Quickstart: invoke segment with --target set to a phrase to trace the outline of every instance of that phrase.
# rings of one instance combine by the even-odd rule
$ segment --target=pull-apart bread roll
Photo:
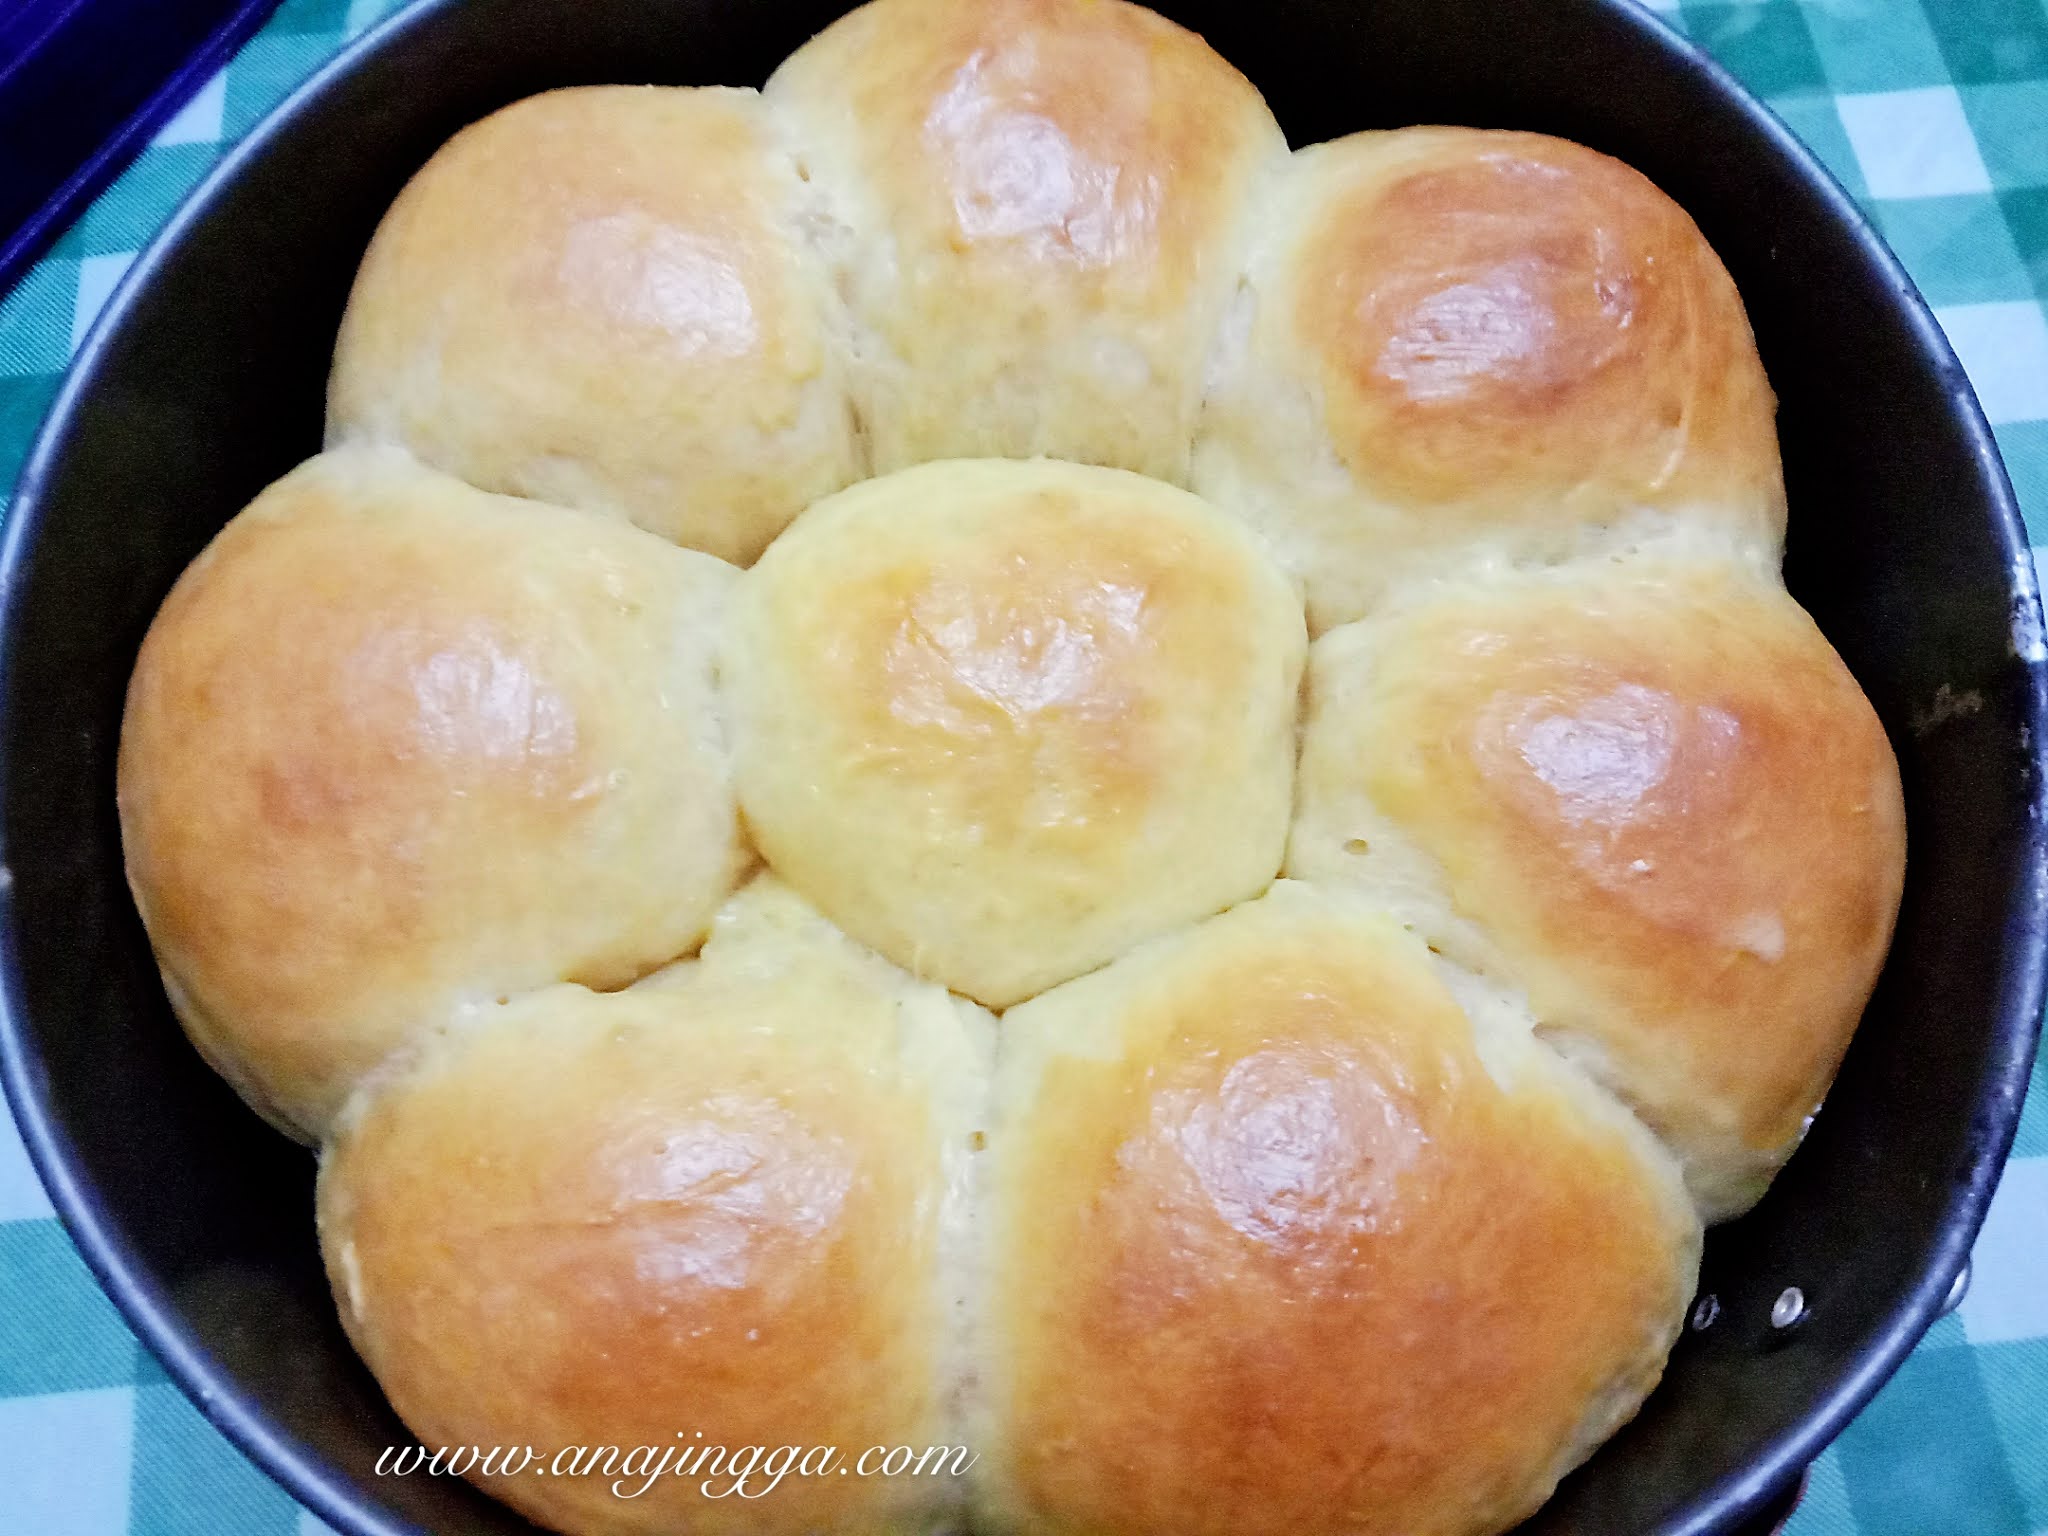
[[[365,438],[402,442],[429,463],[487,489],[621,514],[676,542],[745,564],[806,504],[867,472],[828,331],[830,280],[795,233],[799,184],[755,91],[606,87],[559,90],[516,103],[455,136],[415,177],[384,219],[361,268],[339,336],[329,398],[329,444]]]
[[[1194,488],[1253,520],[1307,586],[1313,630],[1361,617],[1388,584],[1418,568],[1470,559],[1487,544],[1512,557],[1549,555],[1685,520],[1716,529],[1774,563],[1785,520],[1772,397],[1737,290],[1689,216],[1638,172],[1569,141],[1523,133],[1431,128],[1362,134],[1301,151],[1258,210],[1259,235],[1219,349],[1195,453]]]
[[[1043,455],[1126,468],[1183,484],[1208,343],[1232,286],[1248,189],[1285,160],[1285,140],[1256,90],[1194,34],[1122,0],[879,0],[842,19],[788,59],[767,84],[767,99],[789,125],[800,167],[826,199],[824,232],[852,315],[852,380],[879,474],[938,458]]]
[[[992,1019],[852,945],[770,880],[737,896],[700,959],[611,996],[566,986],[533,993],[423,1039],[422,1049],[372,1078],[342,1118],[322,1161],[318,1207],[323,1250],[346,1327],[401,1415],[428,1446],[534,1447],[541,1465],[472,1475],[488,1491],[546,1526],[587,1536],[810,1536],[927,1531],[958,1496],[958,1478],[755,1471],[742,1491],[708,1448],[723,1447],[742,1471],[746,1446],[838,1447],[850,1466],[865,1447],[957,1443],[952,1414],[961,1322],[968,1161],[982,1120]],[[653,1450],[605,1471],[569,1475],[556,1459],[564,1447]]]
[[[1748,1210],[1804,1134],[1876,981],[1904,883],[1901,779],[1871,703],[1778,578],[1785,510],[1771,390],[1734,283],[1686,212],[1633,168],[1537,134],[1420,126],[1290,152],[1254,86],[1192,33],[1125,0],[871,0],[792,53],[761,90],[591,86],[536,95],[465,128],[411,179],[370,242],[336,342],[325,452],[261,494],[184,573],[141,647],[122,735],[118,795],[129,877],[173,1006],[198,1048],[263,1115],[321,1146],[319,1237],[347,1331],[400,1415],[429,1447],[479,1447],[466,1475],[536,1522],[578,1536],[1494,1536],[1528,1517],[1656,1386],[1697,1279],[1703,1224]]]
[[[1419,940],[1350,898],[1282,882],[1267,897],[1143,949],[1007,1014],[991,1136],[983,1442],[990,1529],[1109,1536],[1481,1536],[1514,1524],[1634,1411],[1659,1377],[1695,1282],[1701,1232],[1675,1166],[1637,1121],[1530,1037],[1528,1021],[1469,983],[1463,1008]]]
[[[489,495],[421,468],[396,450],[344,450],[311,461],[260,495],[182,575],[147,635],[129,690],[119,761],[119,799],[129,878],[178,1014],[200,1050],[261,1112],[298,1136],[318,1135],[354,1081],[424,1015],[563,980],[616,986],[699,943],[744,863],[711,683],[716,627],[737,572],[604,516]]]
[[[912,971],[999,1008],[1110,959],[1133,943],[1257,893],[1277,873],[1290,813],[1298,688],[1306,641],[1301,606],[1286,580],[1239,523],[1186,492],[1122,471],[1051,462],[957,461],[930,465],[859,485],[813,508],[741,581],[724,656],[738,791],[747,824],[767,861],[851,933]]]
[[[1716,1219],[1747,1209],[1798,1142],[1846,1047],[1887,950],[1904,876],[1903,808],[1898,770],[1883,730],[1857,684],[1810,620],[1782,590],[1730,565],[1643,559],[1525,575],[1448,581],[1373,619],[1327,633],[1313,646],[1299,813],[1287,867],[1297,877],[1359,882],[1444,949],[1523,988],[1545,1034],[1615,1086],[1678,1149],[1701,1207]]]

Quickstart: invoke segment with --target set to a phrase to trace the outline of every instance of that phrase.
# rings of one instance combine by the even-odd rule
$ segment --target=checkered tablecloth
[[[1998,437],[2038,549],[2048,540],[2048,0],[1648,0],[1763,95],[1870,211],[1911,270],[1968,369]],[[95,1286],[55,1218],[3,1108],[0,1112],[0,1536],[320,1536],[326,1530],[217,1435],[139,1347]],[[1959,1313],[1940,1322],[1892,1383],[1818,1464],[1793,1536],[2048,1536],[2048,1070],[2038,1067],[2018,1143],[1975,1253],[1975,1282]],[[70,354],[136,252],[221,153],[344,40],[393,8],[396,0],[287,0],[276,16],[198,96],[13,292],[0,298],[0,487],[9,487]]]

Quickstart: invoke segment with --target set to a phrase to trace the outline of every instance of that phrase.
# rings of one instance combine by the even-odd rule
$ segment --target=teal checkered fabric
[[[1719,57],[1809,142],[1883,229],[1926,295],[1975,383],[2016,484],[2036,550],[2048,546],[2048,0],[1650,0],[1662,16]],[[128,1333],[66,1239],[4,1113],[0,1111],[0,1536],[319,1536],[325,1529],[213,1432]],[[2048,1536],[2048,1071],[2038,1068],[2019,1140],[1975,1254],[1975,1284],[1958,1313],[1940,1322],[1895,1379],[1817,1465],[1791,1536]],[[9,487],[68,358],[134,255],[201,175],[302,77],[396,0],[290,0],[0,305],[0,488]]]
[[[1799,133],[1873,217],[1932,306],[1975,385],[2017,489],[2035,547],[2048,546],[2048,124],[2048,0],[1654,0],[1653,8],[1720,59]]]

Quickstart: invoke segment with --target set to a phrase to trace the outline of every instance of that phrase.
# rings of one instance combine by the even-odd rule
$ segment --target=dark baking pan
[[[1529,1530],[1607,1536],[1749,1530],[1920,1338],[1964,1263],[2012,1135],[2041,1014],[2044,948],[2044,635],[2033,570],[2010,489],[1965,376],[1901,269],[1816,161],[1722,72],[1626,0],[1269,0],[1257,6],[1182,0],[1162,7],[1203,32],[1261,86],[1298,144],[1364,127],[1440,122],[1527,127],[1577,138],[1639,166],[1693,212],[1742,287],[1777,391],[1792,515],[1789,581],[1860,677],[1892,734],[1904,771],[1912,855],[1896,946],[1840,1078],[1806,1145],[1754,1214],[1711,1235],[1703,1280],[1719,1320],[1685,1337],[1644,1413],[1575,1476]],[[29,1148],[85,1257],[138,1331],[210,1417],[323,1518],[353,1536],[523,1530],[511,1514],[446,1479],[376,1477],[378,1452],[408,1437],[344,1342],[319,1269],[311,1224],[311,1159],[260,1125],[187,1046],[170,1017],[121,873],[112,781],[123,690],[143,629],[179,570],[254,492],[319,446],[326,361],[353,270],[380,214],[407,177],[457,127],[546,86],[599,81],[755,82],[837,10],[836,0],[428,0],[351,49],[239,147],[139,260],[81,355],[29,462],[5,532],[0,670],[0,966],[6,1078]],[[1773,1302],[1797,1285],[1809,1309],[1796,1328],[1771,1328]]]

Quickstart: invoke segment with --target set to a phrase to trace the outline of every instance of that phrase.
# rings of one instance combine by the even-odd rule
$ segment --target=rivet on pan
[[[1940,1310],[1940,1316],[1946,1316],[1955,1311],[1964,1299],[1969,1289],[1972,1277],[1972,1265],[1967,1260],[1955,1277]]]
[[[1801,1289],[1795,1286],[1786,1288],[1779,1296],[1773,1305],[1770,1316],[1771,1327],[1778,1330],[1785,1330],[1793,1327],[1804,1319],[1808,1310],[1806,1300]]]
[[[1720,1304],[1717,1297],[1710,1293],[1699,1298],[1692,1312],[1690,1326],[1694,1332],[1703,1332],[1712,1326],[1720,1315]]]

